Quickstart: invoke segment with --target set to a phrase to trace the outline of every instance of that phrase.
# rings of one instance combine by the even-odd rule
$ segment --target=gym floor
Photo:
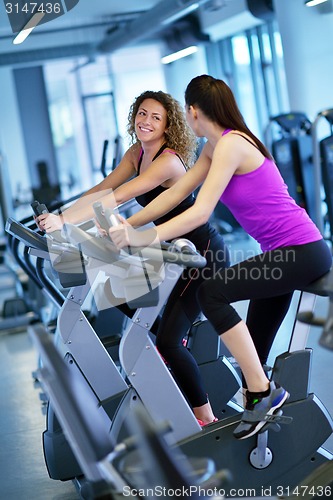
[[[0,402],[0,500],[73,500],[79,498],[72,483],[63,483],[49,479],[43,458],[41,434],[45,428],[45,417],[42,404],[39,398],[40,389],[34,385],[32,373],[37,368],[37,356],[28,333],[24,331],[13,333],[2,331],[0,335],[0,357],[1,361],[0,384],[1,401]],[[313,327],[310,332],[308,346],[313,348],[313,359],[311,383],[310,389],[315,393],[333,416],[332,376],[333,352],[319,346],[320,329]],[[287,349],[290,331],[295,311],[294,303],[280,330],[273,348],[271,358],[274,359],[275,355]],[[7,298],[11,277],[1,271],[1,280],[0,303]],[[319,316],[324,316],[328,306],[328,298],[317,298],[316,311]],[[327,449],[333,453],[333,436],[324,444]],[[238,303],[237,308],[241,314],[245,314],[247,303]]]

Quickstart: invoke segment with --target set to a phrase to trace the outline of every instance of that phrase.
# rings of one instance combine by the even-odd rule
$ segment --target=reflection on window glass
[[[274,30],[273,41],[275,48],[277,59],[277,64],[278,82],[280,87],[281,103],[281,108],[279,111],[280,113],[284,112],[288,112],[290,108],[289,104],[289,100],[287,88],[286,75],[284,64],[284,60],[283,49],[282,45],[281,36],[274,24]]]
[[[277,115],[289,111],[288,97],[281,39],[278,29],[277,24],[274,22],[261,25],[220,41],[218,45],[222,48],[221,55],[221,78],[226,78],[233,90],[242,113],[248,125],[259,138],[264,139],[265,131],[271,116]],[[226,49],[230,43],[231,51]]]
[[[259,40],[257,34],[255,30],[251,30],[248,34],[249,43],[250,43],[252,51],[252,76],[254,84],[255,92],[256,107],[259,127],[260,132],[257,133],[262,140],[263,137],[263,131],[267,123],[268,118],[268,114],[264,80],[263,67],[261,59],[260,49],[259,44]]]
[[[66,101],[60,101],[56,103],[52,103],[49,107],[52,125],[54,144],[57,148],[61,147],[65,144],[67,140],[70,140],[74,133],[73,126]]]
[[[272,54],[271,49],[269,36],[267,32],[263,30],[262,31],[262,39],[263,51],[263,55],[264,63],[267,64],[271,64],[272,62]]]
[[[233,48],[234,60],[236,64],[241,65],[249,66],[250,64],[250,60],[248,47],[247,40],[245,36],[246,35],[237,35],[239,36],[234,36],[232,39],[232,44]]]
[[[238,104],[241,111],[247,124],[252,131],[260,136],[254,91],[250,62],[250,57],[247,39],[245,35],[239,35],[232,38],[232,47],[235,64],[236,79],[238,90]]]

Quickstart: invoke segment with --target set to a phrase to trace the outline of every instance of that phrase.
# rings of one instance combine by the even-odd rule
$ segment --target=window
[[[206,49],[208,67],[213,69],[214,76],[225,79],[233,91],[245,120],[249,127],[257,136],[263,140],[266,127],[271,116],[287,112],[289,108],[283,57],[283,53],[280,35],[275,22],[270,22],[211,44],[217,46],[218,50]]]
[[[128,146],[127,127],[127,120],[129,108],[134,98],[144,90],[165,90],[163,70],[160,63],[160,49],[155,45],[128,48],[109,55],[98,56],[94,59],[83,58],[49,63],[44,66],[44,73],[47,91],[52,132],[63,199],[86,190],[103,178],[100,170],[104,141],[109,140],[107,166],[111,167],[115,140],[118,134],[124,139],[124,147]]]

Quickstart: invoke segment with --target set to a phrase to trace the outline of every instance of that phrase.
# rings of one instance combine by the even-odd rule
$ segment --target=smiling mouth
[[[152,132],[152,130],[145,127],[139,126],[138,125],[139,130],[145,132]]]

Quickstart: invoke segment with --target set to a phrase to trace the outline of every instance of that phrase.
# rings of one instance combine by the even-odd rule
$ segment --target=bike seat
[[[304,287],[300,290],[302,291],[310,293],[321,296],[333,296],[333,268],[331,268],[330,271],[325,274],[320,278],[314,281],[308,285]]]

